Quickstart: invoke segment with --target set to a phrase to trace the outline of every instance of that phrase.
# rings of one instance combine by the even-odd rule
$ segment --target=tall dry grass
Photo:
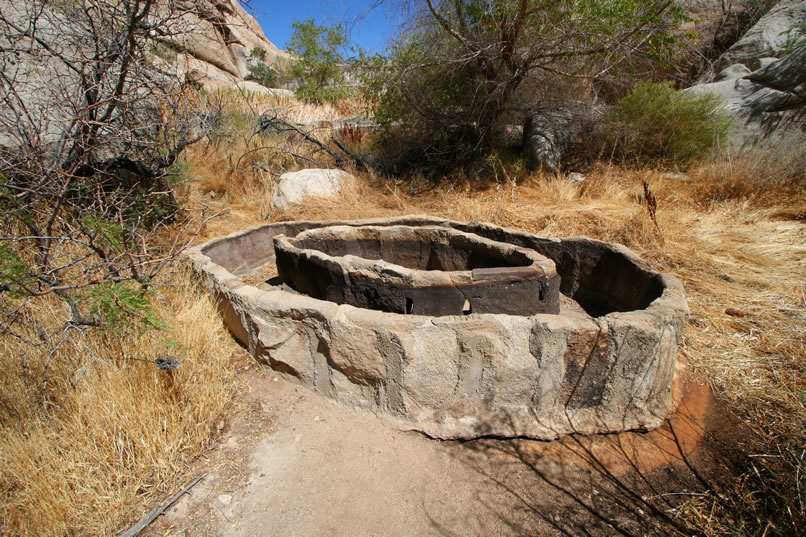
[[[165,330],[119,336],[108,334],[81,335],[74,330],[52,331],[51,338],[69,337],[50,357],[46,346],[37,348],[7,334],[0,338],[0,427],[0,530],[3,535],[114,535],[140,517],[146,506],[162,500],[184,479],[188,464],[214,442],[218,422],[224,417],[237,383],[229,358],[234,346],[209,298],[194,287],[188,274],[181,274],[160,291],[154,305],[157,314],[170,324]],[[52,319],[63,319],[62,304],[55,300],[37,303],[24,314],[46,328]],[[177,371],[159,370],[153,360],[162,353],[182,360]],[[43,373],[49,357],[47,403],[43,404]]]
[[[689,176],[601,165],[580,185],[546,175],[502,176],[498,182],[482,187],[461,177],[447,178],[437,187],[413,179],[404,183],[364,176],[357,186],[343,193],[342,200],[311,200],[285,213],[269,212],[264,215],[268,220],[299,219],[345,219],[408,214],[426,214],[453,219],[482,221],[553,237],[583,235],[628,246],[660,270],[671,272],[683,280],[692,314],[681,353],[686,362],[710,383],[716,394],[755,433],[748,474],[737,481],[736,490],[729,496],[701,496],[683,505],[675,515],[688,518],[707,535],[795,535],[805,530],[806,509],[806,296],[806,160],[791,146],[754,150],[740,157],[728,157],[692,170]],[[654,219],[646,204],[645,183],[658,202]]]
[[[281,173],[307,167],[331,167],[332,159],[328,154],[307,142],[299,135],[292,132],[278,133],[260,132],[259,123],[261,116],[282,118],[316,139],[326,140],[332,135],[328,126],[317,128],[311,124],[357,115],[364,105],[356,101],[348,101],[337,107],[330,104],[317,105],[304,103],[285,95],[269,95],[233,90],[218,90],[205,98],[205,107],[220,111],[213,133],[187,150],[186,157],[192,162],[201,192],[214,197],[227,195],[249,199],[271,188]]]

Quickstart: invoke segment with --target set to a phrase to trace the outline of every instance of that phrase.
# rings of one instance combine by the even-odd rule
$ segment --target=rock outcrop
[[[781,2],[760,19],[746,34],[721,56],[716,64],[719,71],[704,82],[684,91],[699,93],[707,92],[723,97],[727,109],[736,117],[727,144],[732,148],[737,148],[798,131],[800,120],[806,116],[806,38],[803,29],[806,24],[806,1],[788,1]]]
[[[248,75],[248,62],[252,51],[259,48],[266,52],[263,61],[270,66],[277,67],[290,57],[287,53],[279,49],[267,39],[255,18],[246,11],[237,0],[194,0],[180,3],[180,8],[184,7],[188,11],[184,18],[190,30],[170,39],[171,45],[179,51],[179,69],[197,82],[207,87],[215,87],[226,86],[245,79]]]
[[[803,33],[802,26],[806,21],[806,1],[798,1],[786,0],[781,2],[766,14],[732,46],[720,57],[715,67],[717,72],[736,64],[746,65],[752,72],[762,67],[761,61],[763,58],[778,57],[787,46],[801,38],[806,38]]]
[[[723,97],[726,107],[735,117],[728,140],[729,146],[736,148],[756,143],[771,136],[776,136],[799,130],[799,120],[806,115],[806,68],[806,45],[801,47],[783,58],[769,63],[764,67],[752,72],[744,65],[738,64],[730,66],[718,74],[715,82],[695,86],[684,91],[696,93],[708,92]]]

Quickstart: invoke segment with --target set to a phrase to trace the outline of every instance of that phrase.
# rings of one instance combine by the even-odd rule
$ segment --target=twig
[[[159,506],[154,508],[132,527],[118,537],[134,537],[147,527],[160,515],[183,495],[186,493],[201,480],[206,476],[203,474],[190,481],[177,492],[169,498],[166,502]]]
[[[316,161],[312,159],[296,153],[290,150],[283,148],[272,146],[263,146],[250,150],[246,152],[241,155],[236,163],[235,168],[237,170],[239,169],[242,159],[247,155],[254,152],[262,150],[272,150],[281,152],[285,152],[293,156],[293,157],[309,161],[315,165],[319,165]]]
[[[260,121],[260,132],[265,131],[270,129],[274,129],[278,132],[293,131],[299,134],[306,141],[318,147],[332,157],[335,161],[337,167],[342,167],[344,159],[337,154],[329,147],[291,123],[275,117],[270,118],[264,114]]]

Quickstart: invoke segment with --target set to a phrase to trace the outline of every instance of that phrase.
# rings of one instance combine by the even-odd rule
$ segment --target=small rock
[[[230,494],[222,494],[218,496],[218,501],[223,505],[229,505],[232,501],[232,495]]]

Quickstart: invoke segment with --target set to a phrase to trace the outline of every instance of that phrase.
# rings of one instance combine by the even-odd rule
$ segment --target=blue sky
[[[393,35],[399,23],[399,16],[394,8],[383,6],[370,11],[373,0],[249,0],[244,7],[257,19],[268,39],[283,50],[292,31],[291,25],[296,20],[302,20],[312,16],[319,25],[343,24],[348,32],[351,43],[376,52],[381,51],[389,37]]]

